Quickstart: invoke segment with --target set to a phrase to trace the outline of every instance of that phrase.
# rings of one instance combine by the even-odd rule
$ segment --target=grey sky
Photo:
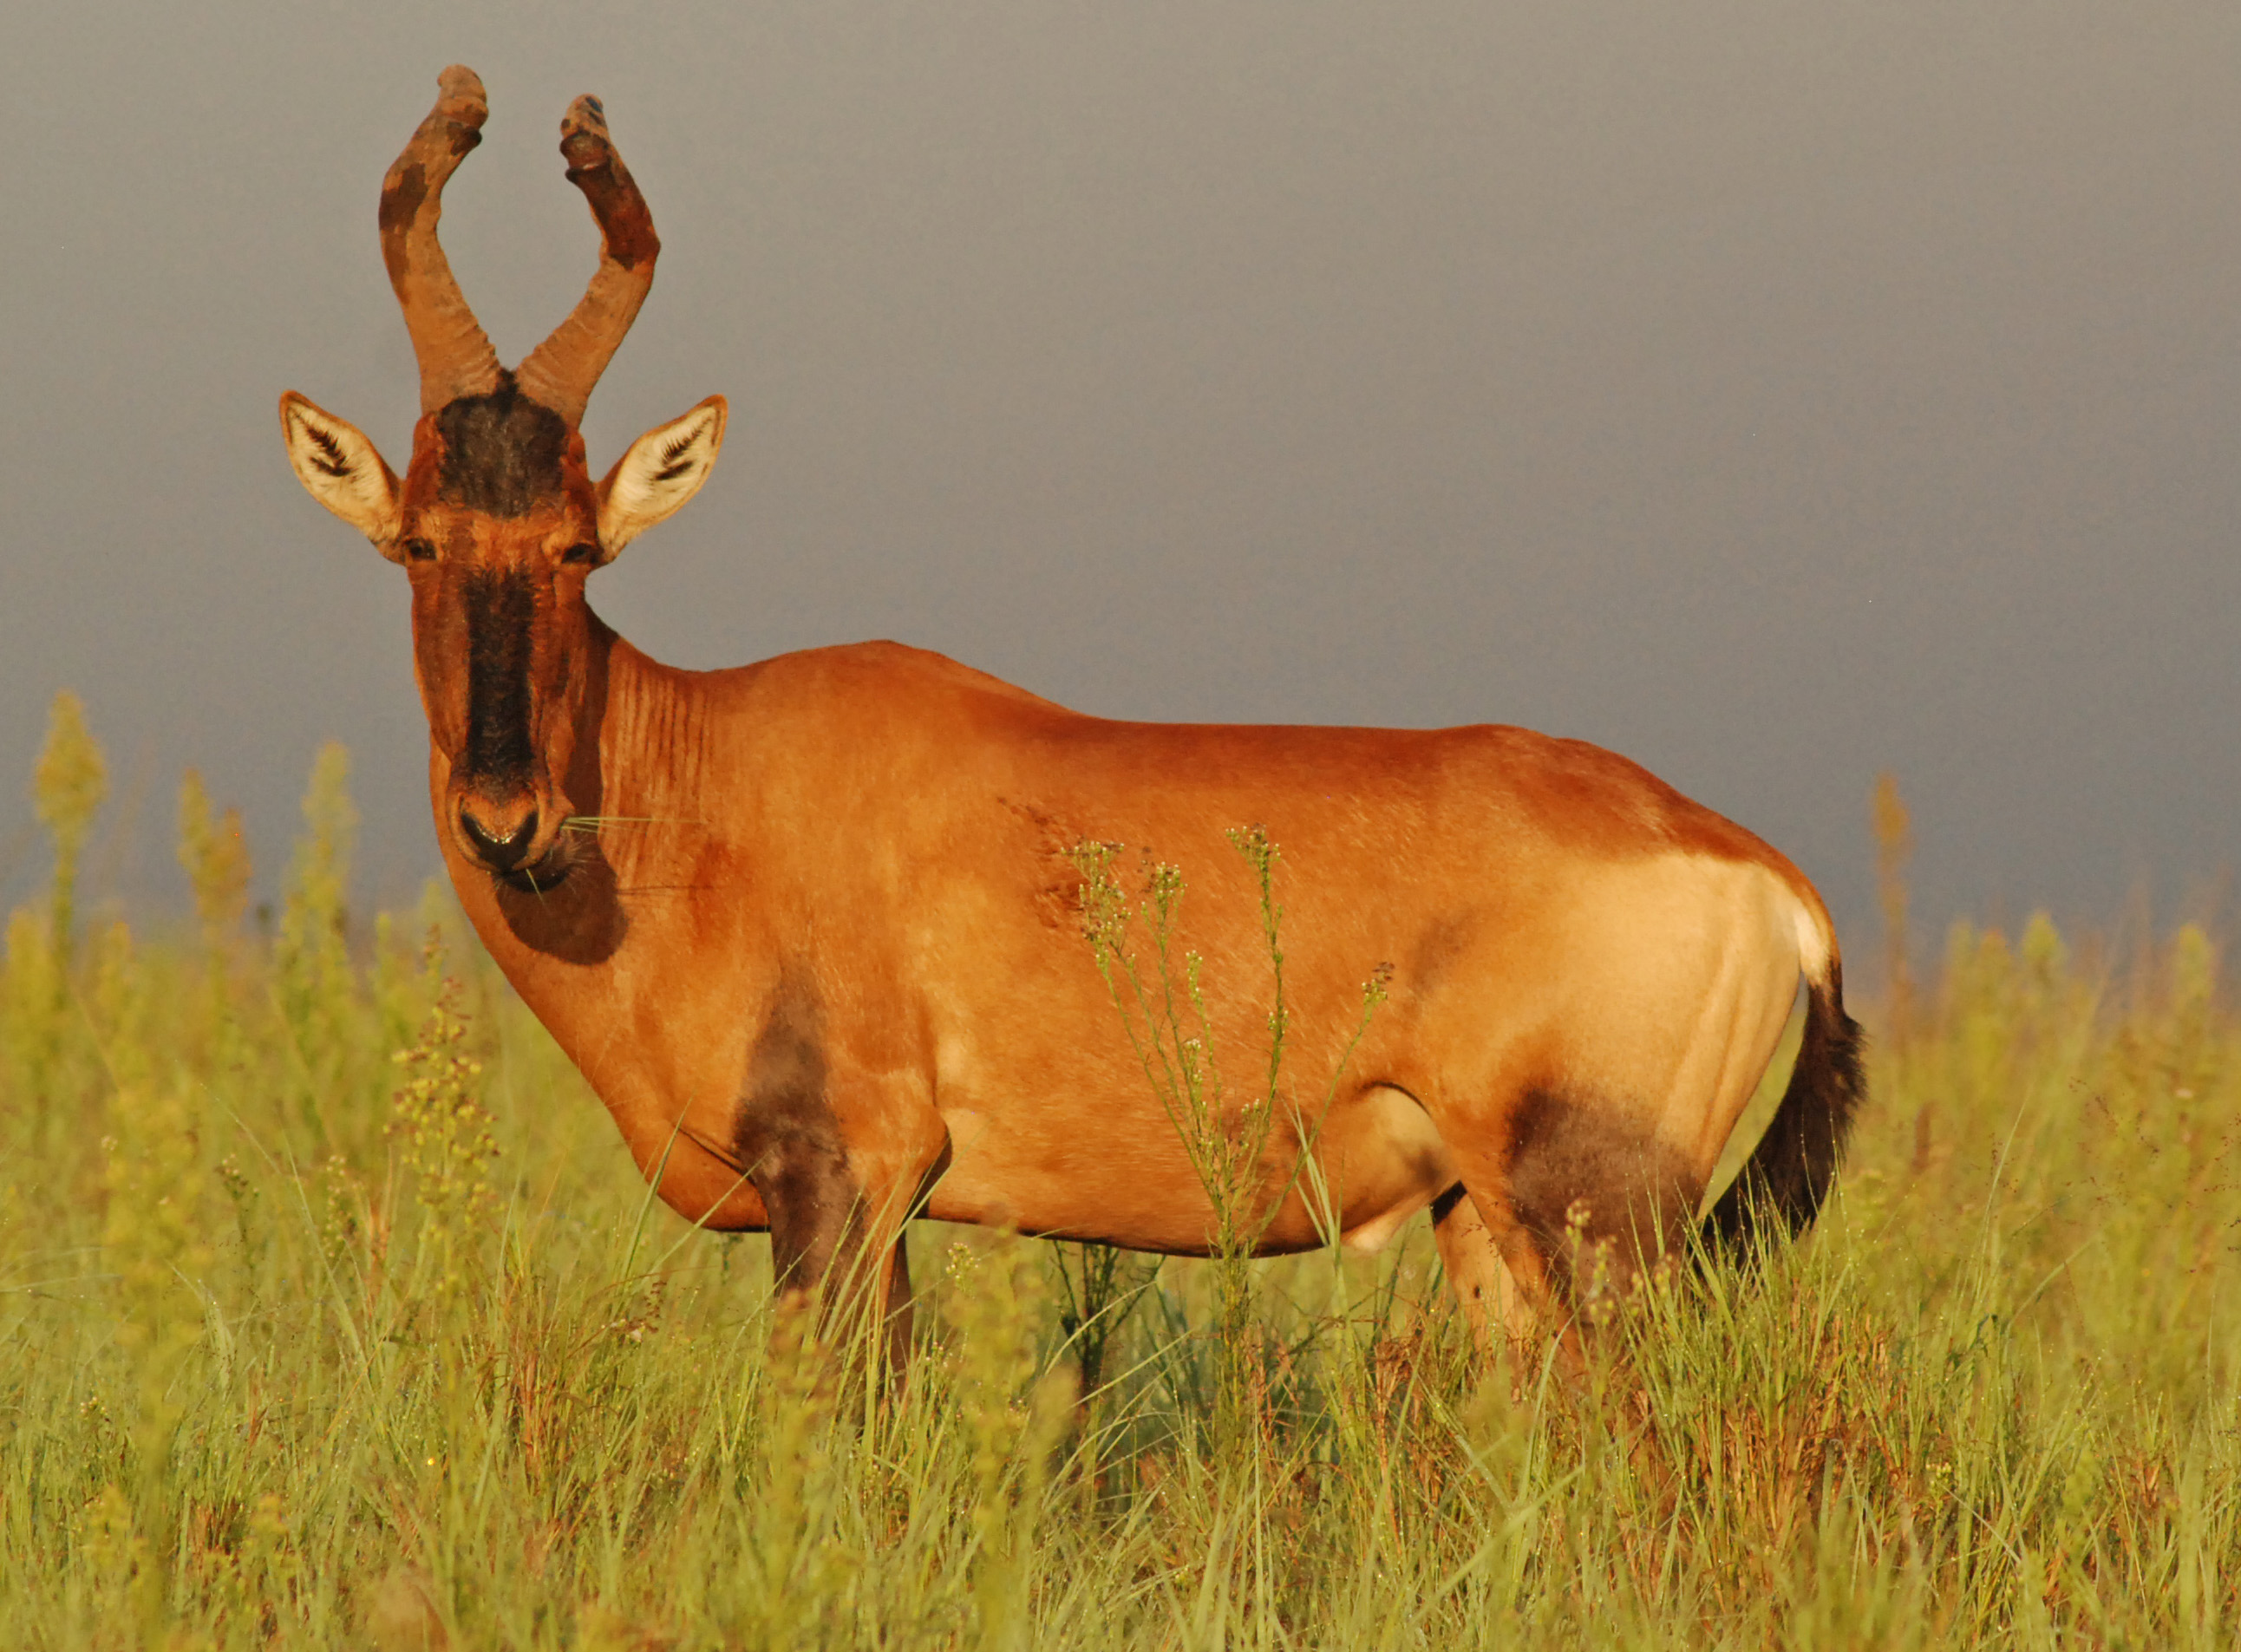
[[[10,253],[0,262],[0,838],[30,820],[23,790],[53,689],[77,686],[140,819],[105,873],[135,898],[178,900],[169,843],[180,767],[244,806],[265,881],[283,861],[311,752],[329,734],[351,745],[365,822],[360,891],[395,897],[436,866],[401,575],[301,494],[281,454],[273,403],[296,387],[405,458],[416,381],[373,232],[378,182],[454,59],[485,77],[492,120],[446,197],[445,239],[467,293],[508,361],[565,316],[592,267],[597,237],[554,147],[568,98],[597,90],[666,242],[658,284],[585,421],[595,472],[639,431],[720,389],[733,405],[727,451],[705,493],[594,580],[594,605],[658,657],[706,666],[873,635],[928,645],[1092,712],[1186,719],[1529,724],[1618,748],[1776,841],[1822,882],[1863,950],[1871,900],[1863,801],[1875,770],[1896,769],[1917,809],[1926,913],[2032,904],[2104,915],[2142,879],[2169,901],[2211,880],[2240,842],[2241,7],[2201,3],[675,3],[660,6],[17,5],[0,19]]]

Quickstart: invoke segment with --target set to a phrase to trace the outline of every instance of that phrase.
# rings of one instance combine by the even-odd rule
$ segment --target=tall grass
[[[647,1201],[601,1109],[437,901],[371,925],[347,906],[347,771],[324,757],[275,944],[239,933],[244,852],[197,785],[181,818],[198,921],[175,937],[70,914],[68,879],[9,926],[0,1032],[0,1620],[22,1647],[1282,1647],[2031,1645],[2231,1646],[2241,1618],[2241,1414],[2237,1414],[2241,1036],[2211,939],[2192,927],[2124,951],[2071,943],[2039,919],[2016,935],[1960,926],[1876,1058],[1875,1092],[1835,1207],[1810,1240],[1690,1288],[1661,1280],[1594,1341],[1583,1379],[1479,1359],[1449,1311],[1421,1226],[1376,1258],[1248,1263],[1257,1361],[1229,1442],[1207,1428],[1210,1347],[1226,1309],[1218,1263],[1121,1264],[1094,1294],[1077,1252],[926,1224],[913,1234],[928,1327],[897,1398],[865,1418],[836,1398],[799,1322],[773,1329],[766,1242],[692,1234]]]

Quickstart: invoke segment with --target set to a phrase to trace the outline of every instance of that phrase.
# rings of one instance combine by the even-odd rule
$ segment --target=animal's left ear
[[[610,558],[639,533],[672,515],[694,496],[709,475],[721,445],[727,413],[727,404],[721,395],[709,397],[680,418],[645,433],[632,445],[599,487],[599,537],[606,558]]]

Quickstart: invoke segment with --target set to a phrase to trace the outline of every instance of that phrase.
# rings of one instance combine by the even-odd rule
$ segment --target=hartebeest
[[[645,435],[595,484],[578,427],[589,395],[648,291],[659,244],[592,97],[567,111],[561,149],[601,231],[601,262],[577,311],[513,371],[501,368],[438,243],[441,191],[487,116],[478,78],[457,66],[383,184],[379,232],[421,371],[421,414],[401,482],[359,431],[290,392],[279,408],[290,458],[306,489],[407,571],[438,835],[454,887],[483,943],[610,1109],[639,1165],[679,1214],[717,1228],[769,1230],[780,1276],[806,1292],[848,1256],[901,1318],[910,1299],[899,1232],[913,1213],[1175,1254],[1206,1249],[1210,1202],[1127,1040],[1079,930],[1077,845],[1118,841],[1196,870],[1185,940],[1205,958],[1219,1047],[1266,1049],[1266,945],[1248,880],[1221,886],[1225,827],[1262,822],[1283,848],[1294,1061],[1332,1054],[1355,1023],[1363,978],[1389,960],[1390,986],[1312,1143],[1345,1242],[1372,1247],[1428,1205],[1448,1274],[1468,1310],[1517,1322],[1562,1301],[1578,1230],[1638,1257],[1693,1218],[1727,1138],[1775,1051],[1803,976],[1808,997],[1801,1053],[1774,1121],[1708,1229],[1734,1238],[1763,1209],[1802,1230],[1824,1198],[1863,1083],[1830,917],[1812,886],[1781,853],[1626,760],[1590,746],[1499,726],[1422,731],[1137,724],[1082,716],[940,657],[884,642],[820,649],[711,673],[662,666],[617,636],[586,605],[585,579],[702,486],[726,428],[719,396]],[[1270,1253],[1315,1245],[1321,1227],[1294,1191],[1265,1231]],[[1269,1187],[1285,1186],[1301,1131],[1270,1148]]]

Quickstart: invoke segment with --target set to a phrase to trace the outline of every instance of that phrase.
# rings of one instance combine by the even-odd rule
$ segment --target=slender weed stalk
[[[1152,864],[1140,896],[1131,898],[1115,869],[1121,846],[1085,841],[1070,853],[1081,882],[1077,901],[1081,930],[1139,1064],[1169,1120],[1210,1207],[1207,1252],[1214,1265],[1216,1374],[1212,1427],[1225,1455],[1234,1455],[1261,1422],[1265,1383],[1251,1262],[1284,1202],[1306,1176],[1315,1220],[1328,1237],[1335,1238],[1335,1209],[1314,1160],[1320,1129],[1386,987],[1382,966],[1365,986],[1361,1017],[1312,1113],[1290,1091],[1283,1072],[1292,1011],[1285,990],[1281,906],[1274,887],[1280,851],[1263,826],[1256,825],[1227,833],[1252,875],[1270,971],[1268,1055],[1260,1081],[1234,1093],[1226,1089],[1216,1053],[1202,955],[1181,945],[1179,921],[1185,880],[1179,866]],[[1139,956],[1131,935],[1140,926],[1148,937],[1148,959]],[[1280,1123],[1290,1136],[1282,1154],[1271,1154]]]

